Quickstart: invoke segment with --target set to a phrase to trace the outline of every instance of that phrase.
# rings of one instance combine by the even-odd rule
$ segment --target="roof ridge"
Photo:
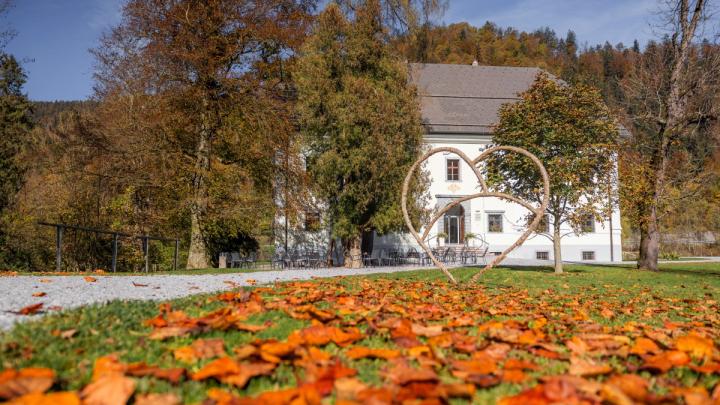
[[[496,68],[519,69],[527,69],[546,70],[542,68],[535,66],[520,66],[498,65],[482,65],[474,66],[469,64],[449,63],[436,63],[414,62],[408,62],[409,65],[419,65],[442,66],[464,67],[471,68]]]

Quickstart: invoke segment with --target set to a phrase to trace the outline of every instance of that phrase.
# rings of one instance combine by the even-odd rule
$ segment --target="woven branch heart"
[[[496,197],[519,204],[535,214],[533,220],[517,240],[477,274],[473,277],[473,281],[485,271],[500,263],[510,252],[522,244],[539,226],[549,202],[549,178],[546,170],[541,161],[533,154],[522,148],[510,146],[496,146],[485,150],[478,156],[472,160],[461,150],[451,147],[441,147],[432,149],[415,162],[409,170],[403,185],[401,205],[405,222],[413,236],[435,265],[456,285],[457,282],[444,264],[437,259],[427,244],[426,240],[430,231],[441,217],[450,210],[463,202],[477,198],[490,197]],[[455,154],[468,164],[475,174],[480,186],[481,192],[461,197],[454,200],[439,211],[426,226],[422,236],[415,230],[407,210],[407,194],[412,177],[416,169],[430,157],[440,152],[447,152]],[[488,189],[486,182],[478,167],[479,163],[486,159],[489,155],[500,150],[506,150],[527,156],[537,167],[543,179],[543,197],[541,205],[536,207],[521,199],[502,192],[493,192]]]

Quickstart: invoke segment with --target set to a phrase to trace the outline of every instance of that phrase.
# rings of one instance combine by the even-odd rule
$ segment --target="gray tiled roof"
[[[541,69],[532,67],[506,67],[436,64],[424,64],[410,63],[411,79],[417,87],[420,98],[423,122],[430,133],[490,133],[498,118],[497,114],[501,104],[518,101],[518,94],[528,89]]]

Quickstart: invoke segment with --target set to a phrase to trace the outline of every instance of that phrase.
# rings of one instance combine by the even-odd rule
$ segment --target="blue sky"
[[[92,94],[93,59],[87,49],[97,46],[98,35],[119,21],[121,0],[15,0],[15,5],[3,22],[16,30],[18,34],[10,43],[7,50],[23,61],[29,77],[25,90],[33,100],[67,100],[84,99]],[[609,41],[613,44],[620,42],[630,45],[635,38],[643,44],[653,36],[649,24],[657,7],[657,0],[450,0],[450,7],[444,18],[445,23],[467,21],[474,25],[482,25],[486,21],[492,21],[503,27],[510,26],[523,30],[533,30],[547,25],[562,36],[570,29],[575,31],[581,44],[585,43],[592,45]]]

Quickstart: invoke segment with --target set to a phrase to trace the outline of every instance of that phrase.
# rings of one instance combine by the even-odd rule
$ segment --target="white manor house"
[[[474,65],[435,64],[410,64],[411,79],[417,87],[426,134],[424,140],[428,147],[453,147],[461,150],[472,159],[492,142],[492,131],[498,120],[498,111],[502,104],[519,101],[518,94],[528,89],[541,69],[536,68],[480,66]],[[465,202],[448,212],[443,219],[438,220],[428,238],[430,246],[443,245],[464,246],[468,233],[479,237],[466,242],[470,245],[487,243],[490,253],[501,252],[518,239],[525,228],[527,210],[519,205],[496,198],[479,198]],[[570,228],[561,230],[566,235],[562,240],[562,259],[568,261],[620,261],[622,257],[619,208],[603,222],[588,220],[581,235],[575,234]],[[431,178],[430,194],[432,207],[441,208],[453,200],[477,192],[478,183],[469,166],[452,153],[438,153],[427,160],[425,167]],[[552,241],[543,235],[533,235],[522,245],[509,254],[509,258],[553,260]],[[401,246],[418,246],[410,234],[391,234],[373,238],[373,255],[382,250],[391,250]],[[437,239],[438,233],[447,237]]]

